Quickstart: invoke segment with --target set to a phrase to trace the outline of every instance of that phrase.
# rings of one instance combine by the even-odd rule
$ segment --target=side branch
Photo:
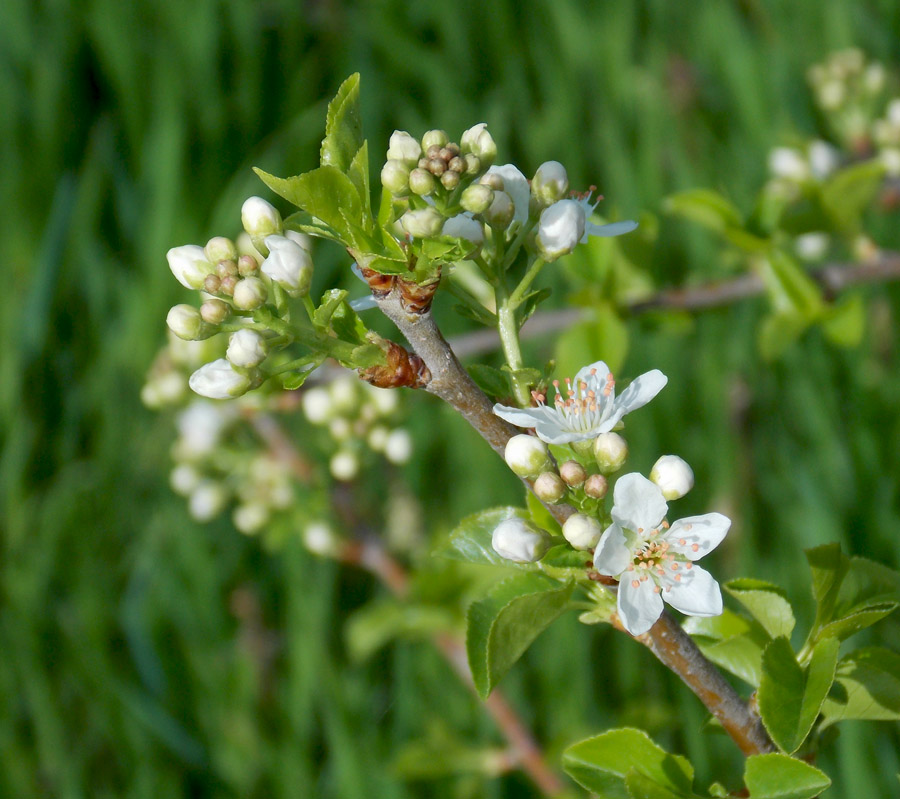
[[[691,638],[667,612],[660,619],[649,632],[635,639],[648,647],[659,660],[678,675],[720,722],[746,756],[775,750],[759,720],[713,664],[705,658]],[[425,389],[449,403],[474,427],[498,454],[503,455],[505,443],[519,431],[493,414],[491,403],[463,368],[437,327],[430,313],[412,314],[405,311],[395,293],[391,293],[378,299],[379,307],[398,327],[414,350],[426,364],[433,378]],[[567,505],[551,505],[547,508],[561,524],[575,510]]]

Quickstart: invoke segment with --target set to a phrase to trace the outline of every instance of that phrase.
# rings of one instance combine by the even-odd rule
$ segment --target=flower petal
[[[610,372],[610,369],[604,361],[597,361],[579,370],[574,379],[575,386],[582,382],[590,382],[592,379],[599,382],[601,385],[605,383]]]
[[[610,237],[621,235],[631,232],[638,227],[638,223],[633,220],[629,220],[602,225],[597,225],[588,221],[586,225],[585,235],[580,242],[585,243],[589,236]]]
[[[623,527],[636,533],[657,527],[667,513],[667,504],[660,489],[649,480],[638,473],[629,473],[618,479],[614,488],[614,503],[611,513],[613,520]]]
[[[510,406],[495,404],[492,409],[495,415],[516,426],[526,428],[532,428],[554,422],[558,423],[558,412],[546,406],[541,406],[534,408],[521,409]]]
[[[640,635],[648,631],[658,619],[663,610],[663,601],[660,593],[654,591],[655,583],[650,579],[643,581],[627,579],[619,583],[617,602],[618,612],[623,625],[627,631],[633,635]]]
[[[487,174],[497,174],[502,178],[504,185],[504,190],[512,198],[514,205],[514,221],[522,223],[526,222],[529,216],[530,190],[528,181],[519,169],[512,164],[490,166]]]
[[[681,580],[677,582],[673,580],[669,582],[663,594],[665,601],[678,610],[688,615],[705,617],[720,615],[723,610],[722,596],[719,585],[710,573],[698,566],[694,566],[689,570],[680,570]]]
[[[659,370],[652,370],[634,379],[630,385],[623,391],[616,401],[617,407],[623,408],[627,413],[643,406],[656,396],[667,383],[667,377]]]
[[[684,556],[690,560],[698,560],[718,546],[724,538],[730,527],[732,521],[720,513],[709,513],[703,515],[684,518],[673,523],[667,534],[667,540],[670,545],[671,550]]]
[[[622,528],[617,524],[613,524],[606,529],[596,547],[594,557],[594,568],[601,574],[617,577],[624,572],[628,565],[633,559],[633,554],[627,547]]]

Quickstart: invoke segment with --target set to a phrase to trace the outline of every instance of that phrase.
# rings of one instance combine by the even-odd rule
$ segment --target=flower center
[[[646,531],[642,528],[637,529],[637,535],[644,540],[635,551],[633,559],[627,568],[631,578],[632,587],[638,588],[641,582],[652,580],[654,584],[654,592],[659,593],[664,589],[670,592],[672,582],[680,582],[682,578],[682,571],[691,569],[693,565],[684,555],[676,551],[672,551],[670,542],[660,535],[669,527],[668,521],[663,521],[659,527]],[[679,541],[682,546],[687,542],[683,539]]]

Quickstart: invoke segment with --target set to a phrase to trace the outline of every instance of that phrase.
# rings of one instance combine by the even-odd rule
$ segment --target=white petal
[[[617,577],[624,572],[628,565],[633,559],[633,555],[626,545],[622,528],[613,523],[603,534],[595,549],[594,562],[594,568],[601,574]]]
[[[732,521],[720,513],[711,513],[702,515],[684,518],[673,523],[667,534],[667,539],[673,551],[683,555],[692,561],[699,559],[717,547],[724,538],[730,527]],[[686,544],[681,544],[682,539]]]
[[[664,599],[673,607],[685,614],[704,617],[720,615],[723,610],[721,591],[717,582],[707,571],[695,565],[689,570],[680,569],[681,580],[677,582],[671,581],[663,592]]]
[[[492,408],[495,415],[516,426],[526,428],[533,428],[540,424],[554,421],[558,421],[556,411],[546,406],[534,408],[523,409],[496,404]]]
[[[661,594],[654,592],[655,584],[651,579],[644,581],[626,579],[619,583],[617,602],[618,612],[623,625],[632,635],[640,635],[648,631],[660,616],[663,610],[663,602]],[[637,581],[637,588],[633,585]]]
[[[667,378],[660,370],[652,370],[637,377],[622,393],[616,401],[617,407],[624,408],[625,412],[630,412],[645,405],[658,394],[667,382]]]
[[[597,361],[579,370],[574,379],[574,385],[576,386],[581,382],[589,382],[592,377],[592,372],[595,372],[592,378],[602,384],[606,382],[607,377],[610,373],[610,369],[604,361]]]
[[[667,511],[667,504],[660,489],[648,479],[637,473],[629,473],[618,479],[614,488],[614,502],[611,514],[614,520],[623,527],[637,533],[656,528],[665,516]]]
[[[631,232],[638,227],[638,223],[632,220],[618,222],[602,225],[597,225],[588,221],[586,226],[585,235],[581,242],[586,243],[588,236],[611,237],[621,235]]]
[[[514,221],[524,223],[529,217],[530,188],[527,180],[518,168],[511,164],[491,166],[487,174],[498,174],[503,180],[505,192],[512,198],[514,205]]]

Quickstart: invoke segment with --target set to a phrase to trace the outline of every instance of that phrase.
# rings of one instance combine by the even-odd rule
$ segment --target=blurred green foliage
[[[716,187],[744,209],[765,174],[765,152],[782,134],[811,132],[816,117],[804,83],[804,69],[832,49],[856,44],[891,66],[896,62],[900,9],[892,2],[588,2],[331,2],[8,0],[0,11],[0,240],[4,244],[0,326],[0,534],[0,794],[11,796],[506,797],[535,795],[521,774],[486,782],[467,777],[405,783],[385,764],[428,739],[495,747],[500,741],[478,705],[428,643],[397,643],[362,665],[350,661],[342,637],[346,616],[382,590],[369,577],[314,559],[293,539],[274,556],[224,523],[198,527],[166,485],[170,421],[142,409],[137,398],[142,377],[163,337],[165,309],[183,297],[164,262],[167,247],[235,230],[241,199],[262,189],[249,166],[290,175],[314,166],[327,100],[350,71],[362,72],[364,127],[376,155],[394,128],[457,130],[487,120],[503,153],[529,173],[549,157],[565,161],[574,185],[596,183],[608,198],[601,208],[628,217],[660,209],[664,194],[700,186]],[[623,375],[661,367],[670,385],[629,430],[634,466],[647,469],[660,452],[678,452],[693,465],[699,483],[683,510],[723,509],[735,518],[735,529],[713,563],[722,579],[748,574],[778,583],[811,611],[803,548],[837,539],[845,549],[897,567],[900,375],[896,337],[897,289],[870,289],[866,339],[859,351],[836,351],[816,331],[769,365],[755,351],[756,325],[765,311],[762,300],[684,320],[657,318],[631,323],[632,344]],[[669,750],[687,753],[705,782],[713,763],[740,762],[730,742],[704,728],[704,710],[647,652],[604,629],[586,628],[567,616],[542,637],[502,685],[556,761],[565,745],[615,724],[641,725]],[[407,475],[428,509],[425,524],[437,534],[481,506],[522,502],[515,480],[450,411],[423,396],[412,398],[411,429],[424,435]],[[900,764],[896,724],[858,726],[847,722],[819,764],[834,778],[833,795],[890,796]],[[723,274],[712,239],[679,221],[665,218],[646,266],[661,287]],[[321,249],[316,281],[334,285],[341,253]],[[900,624],[888,618],[869,639],[900,649]],[[531,344],[535,361],[552,355],[552,342]],[[463,329],[443,303],[449,331]]]

